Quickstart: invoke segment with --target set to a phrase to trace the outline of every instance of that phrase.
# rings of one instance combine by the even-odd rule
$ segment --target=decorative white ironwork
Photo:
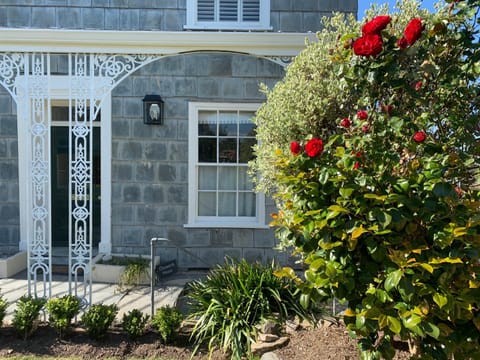
[[[293,61],[294,57],[292,56],[280,56],[282,57],[276,56],[267,56],[266,59],[271,61],[277,64],[283,66],[281,67],[286,67]]]
[[[31,137],[31,187],[32,195],[31,214],[33,222],[31,239],[28,245],[28,271],[29,295],[37,297],[51,297],[51,243],[49,232],[51,226],[49,213],[50,177],[49,155],[50,143],[50,115],[49,88],[50,60],[48,55],[38,54],[26,55],[23,62],[26,85],[26,89],[23,89],[24,101],[24,112],[26,116],[21,120],[29,122]]]
[[[69,260],[69,291],[82,299],[85,304],[91,303],[91,271],[93,236],[93,168],[93,121],[97,117],[102,101],[120,81],[139,68],[155,60],[158,56],[130,55],[94,55],[69,54],[69,77],[70,85],[69,107],[74,110],[69,119],[70,137],[70,192],[72,200],[70,204],[71,219],[70,223]]]
[[[16,101],[18,103],[18,94],[15,80],[18,76],[24,72],[26,54],[13,53],[15,54],[4,54],[0,54],[0,82]]]

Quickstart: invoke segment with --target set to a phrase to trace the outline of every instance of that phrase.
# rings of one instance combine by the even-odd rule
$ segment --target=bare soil
[[[53,328],[45,324],[40,326],[31,338],[25,341],[19,338],[11,326],[0,327],[0,359],[16,356],[55,357],[63,358],[68,357],[87,359],[138,359],[153,358],[165,360],[186,360],[191,358],[193,346],[189,341],[187,333],[180,333],[174,343],[169,345],[164,344],[156,332],[149,330],[140,338],[136,341],[130,341],[118,326],[113,328],[102,341],[96,341],[90,340],[82,328],[75,328],[63,339],[59,339],[57,334]],[[326,321],[316,329],[300,329],[289,335],[290,339],[289,343],[282,348],[273,351],[283,360],[325,360],[329,359],[348,360],[358,360],[359,356],[355,340],[349,337],[344,326]],[[212,360],[225,360],[230,359],[224,354],[218,351],[212,355]],[[196,360],[203,360],[208,359],[205,349],[192,358]],[[407,352],[399,351],[395,360],[409,359]]]

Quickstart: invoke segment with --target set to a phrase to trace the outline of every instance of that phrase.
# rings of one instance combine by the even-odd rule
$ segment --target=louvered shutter
[[[238,0],[219,0],[220,4],[219,19],[221,21],[238,21]]]
[[[197,5],[197,15],[198,21],[215,21],[215,1],[217,0],[198,0]]]
[[[243,12],[242,21],[257,22],[260,20],[260,0],[243,0]]]

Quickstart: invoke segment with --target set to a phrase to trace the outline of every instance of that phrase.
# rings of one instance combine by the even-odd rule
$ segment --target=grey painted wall
[[[112,165],[112,233],[113,253],[149,253],[149,240],[153,237],[168,237],[171,241],[171,245],[160,252],[165,259],[177,258],[181,267],[206,267],[223,262],[224,255],[246,258],[250,260],[265,260],[273,257],[275,240],[273,230],[243,229],[186,229],[183,225],[187,223],[188,189],[188,101],[225,102],[263,102],[265,97],[258,90],[261,81],[271,86],[285,75],[282,67],[267,60],[243,55],[222,53],[197,53],[162,58],[131,75],[116,87],[112,94],[112,130],[113,134]],[[160,94],[165,102],[165,124],[161,126],[143,124],[142,99],[148,93]],[[273,202],[267,200],[266,220],[274,210]],[[285,260],[283,254],[276,254],[277,258]],[[192,257],[183,248],[197,257]]]
[[[18,154],[17,127],[16,106],[10,95],[4,88],[0,86],[0,254],[6,254],[18,252],[19,236],[19,219],[18,174]]]
[[[72,29],[141,31],[182,31],[186,21],[186,0],[0,0],[0,27],[19,28]],[[334,11],[344,11],[356,14],[358,2],[354,0],[271,0],[271,24],[273,31],[296,32],[318,31],[321,17],[328,16]]]

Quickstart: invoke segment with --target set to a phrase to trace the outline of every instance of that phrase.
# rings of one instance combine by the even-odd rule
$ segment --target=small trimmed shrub
[[[276,268],[273,264],[266,266],[259,263],[251,264],[244,260],[240,261],[230,260],[222,266],[210,272],[206,279],[192,282],[187,290],[187,294],[192,310],[190,317],[197,321],[191,336],[196,344],[195,352],[203,343],[208,342],[210,354],[216,346],[222,347],[225,352],[230,352],[233,359],[240,359],[251,352],[251,344],[255,339],[257,330],[255,326],[265,319],[271,319],[281,322],[294,315],[308,320],[312,318],[307,310],[300,305],[301,299],[294,282],[287,279],[280,278],[275,275]]]
[[[3,295],[0,295],[0,327],[2,326],[4,318],[5,318],[6,314],[6,310],[8,305],[7,301],[3,298]]]
[[[79,314],[81,303],[80,299],[75,296],[71,295],[66,295],[60,298],[51,298],[47,301],[46,305],[46,309],[49,315],[49,320],[51,324],[58,332],[61,338],[68,329],[69,329],[73,318]]]
[[[139,309],[134,309],[123,315],[123,319],[122,324],[123,329],[127,334],[130,339],[135,340],[143,334],[145,327],[149,319],[149,315],[143,314]]]
[[[46,302],[46,300],[42,298],[35,298],[28,296],[23,296],[16,302],[16,309],[14,310],[14,314],[12,324],[15,329],[21,337],[25,340],[36,330],[38,323],[38,319],[41,311]]]
[[[169,343],[172,341],[177,330],[180,326],[183,319],[183,316],[181,312],[175,308],[167,305],[158,309],[152,320],[152,323],[159,332],[162,338],[165,343]]]
[[[105,337],[108,329],[113,322],[118,312],[118,307],[114,304],[109,305],[101,304],[96,304],[91,306],[89,310],[82,315],[81,322],[82,326],[86,329],[88,336],[92,339],[97,340],[101,339]]]

